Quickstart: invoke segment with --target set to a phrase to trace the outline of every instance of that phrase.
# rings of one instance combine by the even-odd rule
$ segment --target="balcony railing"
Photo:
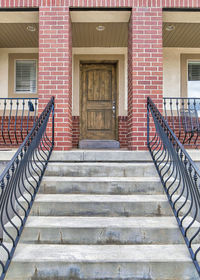
[[[164,110],[164,117],[170,127],[183,145],[187,147],[192,147],[197,148],[200,144],[200,98],[163,98]]]
[[[22,143],[25,138],[28,134],[30,130],[31,130],[37,119],[38,111],[38,98],[0,98],[0,146],[17,146]]]
[[[52,97],[26,137],[0,177],[0,233],[1,237],[0,248],[0,280],[4,279],[24,227],[40,185],[44,173],[54,146],[54,98]],[[11,227],[7,227],[8,223]]]
[[[186,244],[189,250],[191,257],[200,276],[200,229],[199,225],[200,219],[200,171],[188,154],[184,147],[180,142],[173,131],[156,106],[150,98],[148,98],[147,103],[147,144],[156,168],[159,175],[166,194],[175,217]]]

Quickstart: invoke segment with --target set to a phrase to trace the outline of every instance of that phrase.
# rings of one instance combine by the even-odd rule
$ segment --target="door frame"
[[[116,95],[115,93],[116,102],[115,115],[116,113],[115,124],[115,139],[112,140],[118,140],[118,110],[119,106],[118,101],[119,100],[118,95],[118,74],[117,76],[118,70],[118,60],[104,60],[100,59],[102,60],[80,60],[79,69],[79,86],[80,84],[79,93],[79,104],[80,120],[79,124],[80,128],[80,140],[84,140],[82,137],[82,120],[81,122],[82,114],[82,84],[81,82],[82,80],[81,65],[88,64],[113,64],[115,67],[115,89]]]

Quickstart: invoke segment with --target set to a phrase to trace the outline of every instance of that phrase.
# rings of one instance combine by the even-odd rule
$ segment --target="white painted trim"
[[[119,103],[119,115],[122,116],[127,116],[128,98],[128,49],[126,48],[73,48],[72,51],[73,56],[72,57],[72,74],[73,72],[72,79],[72,90],[73,94],[72,103],[72,114],[75,115],[79,115],[79,111],[74,103],[74,100],[78,101],[78,105],[79,103],[79,92],[74,93],[74,82],[75,84],[74,78],[74,74],[75,70],[77,67],[76,63],[77,63],[74,58],[74,55],[95,55],[114,55],[123,55],[124,57],[124,70],[125,68],[124,77],[124,84],[123,89],[124,87],[124,92],[118,93],[121,94],[121,98],[124,97],[124,100],[123,105]],[[108,56],[104,59],[108,60]]]
[[[186,54],[191,55],[200,53],[200,48],[180,48],[168,47],[164,47],[163,50],[163,96],[166,97],[181,97],[181,87],[182,89],[181,80],[181,54]]]
[[[72,53],[73,55],[90,54],[125,54],[123,55],[127,54],[127,50],[128,51],[126,47],[109,47],[111,48],[105,47],[82,47],[78,48],[72,48]]]
[[[0,23],[38,23],[39,21],[39,12],[29,12],[25,11],[27,12],[0,12]]]
[[[70,13],[71,17],[71,21],[74,23],[81,22],[85,22],[89,23],[96,22],[107,22],[111,23],[118,22],[129,22],[130,17],[131,13],[130,11],[71,11]]]
[[[178,23],[200,23],[200,12],[163,12],[163,22]]]
[[[186,80],[187,84],[187,97],[191,97],[193,96],[189,96],[188,93],[188,81],[189,83],[188,78],[188,68],[189,70],[188,64],[191,62],[196,62],[200,63],[200,59],[187,59],[187,70],[186,68],[187,74],[187,82]]]

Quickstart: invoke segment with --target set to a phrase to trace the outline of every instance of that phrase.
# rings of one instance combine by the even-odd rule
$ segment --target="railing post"
[[[55,101],[55,97],[53,97],[52,106],[52,144],[54,147],[54,111],[55,107],[54,109]]]
[[[149,101],[149,97],[147,97],[147,145],[149,148],[149,105],[148,107]]]

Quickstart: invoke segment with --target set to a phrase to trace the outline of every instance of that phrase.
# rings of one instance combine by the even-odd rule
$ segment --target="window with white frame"
[[[189,97],[193,97],[200,98],[200,61],[188,61],[188,72],[187,89],[187,96]]]
[[[15,92],[18,93],[28,93],[32,94],[37,92],[37,60],[35,59],[27,60],[29,59],[18,59],[16,60],[15,61]]]

